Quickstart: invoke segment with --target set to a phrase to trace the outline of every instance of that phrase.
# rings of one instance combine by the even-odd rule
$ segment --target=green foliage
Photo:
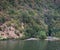
[[[0,17],[0,22],[3,23],[6,21],[5,17]]]
[[[49,32],[50,29],[52,34],[53,32],[57,34],[55,35],[59,35],[60,37],[59,33],[60,35],[59,31],[53,31],[56,30],[60,30],[60,8],[58,0],[57,2],[50,0],[45,1],[47,0],[1,0],[0,3],[0,9],[2,13],[1,12],[2,16],[0,14],[0,23],[5,23],[6,21],[8,26],[9,25],[10,26],[12,22],[15,26],[17,30],[18,28],[19,31],[23,31],[25,33],[26,37],[36,37],[36,36],[43,39],[46,37],[46,32]],[[21,29],[21,23],[24,23],[24,30]],[[6,20],[6,17],[8,17],[12,20],[8,21]],[[3,16],[5,17],[2,17]]]
[[[26,37],[31,38],[29,37],[34,37],[35,33],[36,33],[34,29],[33,31],[33,28],[27,28],[26,27],[25,32]]]
[[[46,38],[46,32],[42,30],[43,31],[38,31],[37,38],[44,39]]]
[[[60,38],[60,31],[59,31],[55,33],[55,36]]]

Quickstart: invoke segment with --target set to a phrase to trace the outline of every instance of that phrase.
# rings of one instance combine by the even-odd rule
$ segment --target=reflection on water
[[[27,41],[21,40],[23,41],[19,40],[10,40],[8,41],[0,41],[0,50],[60,50],[60,41]]]
[[[48,44],[46,50],[60,50],[60,41],[51,41],[53,42],[49,41],[48,40]]]
[[[23,50],[43,50],[47,43],[47,41],[25,41]]]

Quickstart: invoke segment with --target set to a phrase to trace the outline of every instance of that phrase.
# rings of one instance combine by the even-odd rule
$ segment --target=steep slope
[[[52,35],[56,36],[60,36],[60,0],[0,0],[0,25],[4,24],[5,22],[7,26],[9,26],[13,23],[16,29],[17,29],[21,32],[23,33],[28,37],[36,37],[34,36],[38,37],[42,36],[39,34],[41,34],[41,30],[43,35],[45,31],[45,34],[50,35],[48,36]],[[23,26],[24,29],[22,29],[22,24]]]

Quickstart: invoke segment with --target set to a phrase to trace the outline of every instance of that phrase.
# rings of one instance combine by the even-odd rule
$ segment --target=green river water
[[[5,41],[0,41],[0,50],[60,50],[60,41],[50,41],[38,40],[32,40],[28,41],[24,40],[9,40]]]

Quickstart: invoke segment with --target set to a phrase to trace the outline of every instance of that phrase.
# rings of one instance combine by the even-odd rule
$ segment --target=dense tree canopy
[[[3,25],[6,21],[8,25],[12,23],[14,23],[16,28],[21,31],[27,36],[32,37],[37,37],[37,35],[42,34],[39,32],[41,31],[46,33],[41,33],[44,34],[43,37],[45,34],[51,36],[49,35],[56,36],[60,36],[60,0],[0,0],[0,24],[3,23]],[[21,29],[21,23],[24,23],[24,29]]]

